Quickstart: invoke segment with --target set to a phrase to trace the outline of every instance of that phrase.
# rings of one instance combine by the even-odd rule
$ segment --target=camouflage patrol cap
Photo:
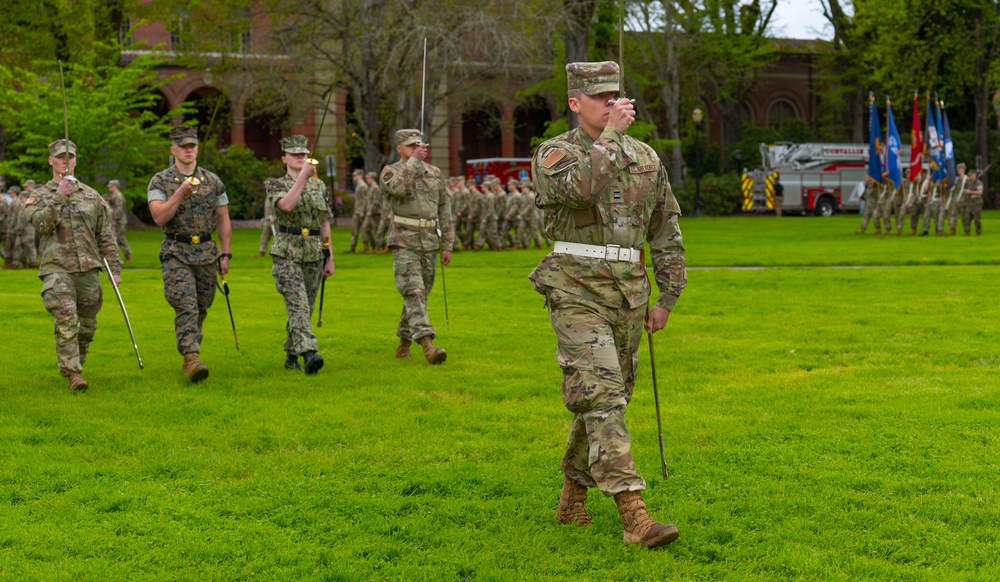
[[[172,142],[176,145],[198,145],[199,141],[197,135],[197,128],[193,126],[179,126],[171,128],[169,135]]]
[[[352,173],[352,177],[359,177],[357,176],[364,177],[365,173],[363,169],[354,169]]]
[[[618,63],[611,61],[603,62],[582,62],[570,63],[566,65],[568,89],[578,89],[587,95],[594,95],[611,91],[619,91],[619,68]]]
[[[54,157],[67,152],[67,140],[62,139],[51,142],[48,146],[50,157]],[[76,154],[76,147],[74,142],[70,141],[68,143],[68,150],[69,154],[75,156]]]
[[[368,179],[375,179],[379,176],[376,172],[372,171],[365,173],[365,178]]]
[[[395,145],[414,145],[422,142],[422,136],[420,130],[414,129],[400,129],[395,134]]]
[[[466,185],[475,185],[476,181],[474,177],[467,177],[465,181]]]
[[[120,183],[117,179],[113,179],[108,182],[107,187],[110,188],[115,187],[119,187]]]
[[[15,185],[9,188],[8,192],[11,194],[17,194],[21,192],[21,188],[19,186]]]
[[[966,169],[967,167],[965,163],[958,163],[956,167],[956,169]]]
[[[29,179],[24,182],[24,187],[33,186],[37,185],[36,184],[36,183],[33,179]]]
[[[293,154],[308,154],[310,151],[308,147],[308,141],[305,135],[291,135],[280,140],[281,148],[283,152]]]

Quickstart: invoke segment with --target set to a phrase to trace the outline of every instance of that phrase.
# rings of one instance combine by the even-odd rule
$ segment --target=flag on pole
[[[886,165],[885,174],[892,190],[894,190],[900,186],[902,182],[902,169],[900,155],[901,142],[897,127],[893,116],[890,99],[886,98],[887,114]]]
[[[953,185],[957,184],[957,176],[953,145],[947,114],[943,100],[940,105],[943,122],[943,157],[944,165],[949,184]]]
[[[910,161],[909,180],[912,182],[918,180],[922,169],[923,151],[924,147],[918,109],[919,106],[917,93],[915,91],[913,102],[913,109],[911,129],[911,140]]]
[[[878,114],[875,104],[875,98],[873,93],[870,93],[870,116],[868,176],[878,183],[882,183],[882,169],[881,156],[882,152],[881,135]]]
[[[934,182],[941,184],[944,177],[942,161],[942,146],[940,138],[940,119],[937,113],[936,105],[933,107],[928,93],[928,145],[930,152],[930,159]]]

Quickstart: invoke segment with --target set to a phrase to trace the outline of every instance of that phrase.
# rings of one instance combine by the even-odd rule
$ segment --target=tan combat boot
[[[425,358],[429,364],[434,365],[444,363],[447,357],[446,351],[442,348],[434,347],[433,340],[430,336],[425,336],[419,340],[420,345],[422,346]]]
[[[584,503],[587,497],[587,488],[573,481],[566,475],[564,475],[564,482],[562,491],[560,496],[557,514],[557,519],[564,524],[570,524],[575,523],[580,526],[584,526],[592,524],[592,520],[585,508]]]
[[[947,235],[948,236],[955,236],[956,234],[956,228],[951,228]]]
[[[201,362],[197,352],[186,353],[184,357],[183,371],[191,383],[197,383],[207,378],[209,374],[209,370],[206,365]]]
[[[86,380],[83,379],[79,373],[72,373],[67,378],[69,382],[69,389],[72,391],[85,391],[90,387]]]
[[[615,500],[624,525],[624,540],[626,544],[642,544],[648,548],[652,548],[668,544],[678,539],[679,533],[674,524],[662,524],[655,521],[647,514],[646,506],[639,491],[625,491],[615,495]]]
[[[409,360],[412,358],[410,350],[411,341],[403,340],[401,339],[399,344],[396,349],[395,353],[395,357],[399,359],[404,359]]]
[[[874,231],[875,236],[876,235],[880,235],[881,233],[881,229],[880,227],[876,227]]]
[[[362,253],[367,254],[368,254],[371,252],[368,243],[363,243],[363,248]]]

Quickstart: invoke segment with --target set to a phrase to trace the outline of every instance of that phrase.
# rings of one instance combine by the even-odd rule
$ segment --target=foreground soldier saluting
[[[558,343],[557,360],[563,371],[563,403],[574,415],[568,445],[561,464],[565,479],[556,518],[565,523],[590,524],[591,519],[584,506],[588,487],[597,487],[605,496],[614,496],[624,527],[624,542],[654,547],[677,540],[678,528],[653,521],[639,492],[647,486],[635,469],[624,412],[632,396],[636,374],[637,355],[650,291],[641,257],[644,238],[649,242],[659,297],[644,324],[651,333],[663,328],[686,283],[684,251],[678,221],[680,210],[656,153],[648,146],[624,134],[634,119],[634,109],[628,99],[619,99],[619,66],[613,62],[567,64],[568,105],[579,117],[580,127],[543,143],[532,160],[538,206],[545,208],[555,247],[530,275],[533,287],[544,295]]]
[[[291,370],[304,370],[298,362],[299,355],[303,357],[306,374],[314,374],[325,365],[322,357],[318,352],[318,342],[312,330],[311,319],[317,292],[324,277],[334,274],[334,263],[330,247],[330,222],[332,216],[323,182],[313,177],[315,166],[307,162],[308,144],[306,136],[294,135],[280,140],[287,173],[281,178],[265,180],[265,185],[268,201],[274,209],[278,232],[270,250],[273,261],[272,273],[278,292],[283,296],[288,317],[284,347],[286,354],[285,368]]]
[[[381,174],[382,192],[391,205],[393,213],[393,221],[387,241],[393,255],[396,288],[404,299],[403,313],[396,332],[400,342],[395,353],[396,358],[410,359],[410,344],[415,340],[422,346],[425,358],[429,364],[442,364],[447,358],[445,350],[434,346],[435,330],[429,320],[426,305],[435,277],[435,261],[438,249],[441,249],[441,264],[446,267],[450,262],[454,238],[454,228],[451,209],[440,169],[423,161],[427,155],[427,146],[421,142],[421,131],[416,129],[402,129],[395,133],[396,150],[401,154],[401,160],[385,167]]]
[[[153,219],[165,232],[159,255],[166,299],[175,311],[175,329],[177,348],[184,358],[183,372],[193,384],[208,378],[209,370],[199,359],[202,326],[216,293],[216,271],[223,275],[228,274],[232,231],[228,211],[228,199],[224,184],[215,174],[197,166],[198,141],[196,128],[188,126],[171,128],[170,135],[172,143],[170,150],[176,161],[175,165],[154,175],[149,184],[147,198]],[[220,251],[210,236],[218,227]]]
[[[89,385],[81,376],[89,347],[95,336],[98,314],[102,305],[102,291],[99,279],[102,257],[107,259],[116,283],[120,282],[121,264],[109,213],[103,200],[97,191],[71,177],[76,164],[76,148],[73,142],[59,140],[49,145],[49,164],[53,170],[53,179],[38,188],[25,201],[25,217],[34,225],[41,237],[41,252],[39,277],[43,282],[41,294],[45,308],[53,316],[59,371],[68,381],[70,390],[86,390]]]

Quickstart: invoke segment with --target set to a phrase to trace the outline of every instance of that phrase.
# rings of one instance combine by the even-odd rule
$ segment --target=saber
[[[446,283],[445,274],[445,266],[442,261],[441,268],[441,276],[443,296],[445,310],[446,316],[446,326],[450,328],[450,321],[448,308],[447,295]],[[443,239],[442,232],[439,225],[436,230],[440,241]]]
[[[624,28],[624,0],[620,0],[619,3],[619,57],[618,61],[619,67],[619,87],[619,98],[626,98],[625,83],[624,84],[625,75],[624,58],[623,54],[624,48],[624,38],[623,34]],[[616,99],[608,99],[607,105],[613,105]],[[635,103],[635,99],[629,99],[630,103]]]
[[[139,352],[131,323],[121,294],[117,284],[115,281],[107,259],[102,257],[105,267],[105,271],[113,287],[127,325],[140,370],[144,369],[144,365]]]
[[[420,124],[421,140],[424,140],[425,127],[424,123],[425,103],[426,76],[427,52],[427,37],[424,38],[423,55],[422,82],[420,114]]]
[[[650,359],[656,416],[657,423],[658,439],[661,463],[661,470],[664,479],[668,479],[669,475],[666,464],[660,405],[658,393],[658,386],[655,362],[655,357],[653,341],[653,335],[651,331],[647,331],[647,339],[649,346]],[[648,272],[645,266],[645,249],[643,248],[640,254],[640,260],[647,283],[651,292],[652,288]],[[646,310],[646,321],[648,322],[650,314],[650,309],[648,300],[647,299]]]
[[[321,120],[314,142],[314,149],[318,148],[319,143],[319,139],[325,123],[325,118],[329,108],[329,104],[333,94],[334,93],[332,85],[329,91],[327,100],[326,100]],[[319,162],[317,159],[310,157],[305,161],[314,166],[314,176],[317,175]]]
[[[64,110],[64,127],[65,147],[64,162],[66,167],[66,171],[62,178],[76,181],[76,178],[70,173],[69,164],[69,143],[68,120],[68,110],[66,92],[63,73],[63,69],[61,60],[57,60],[59,68]]]
[[[238,351],[240,348],[239,343],[229,297],[229,289],[228,284],[224,278],[220,275],[222,279],[221,287],[218,280],[216,280],[216,286],[218,289],[225,297],[233,331],[236,348]]]

